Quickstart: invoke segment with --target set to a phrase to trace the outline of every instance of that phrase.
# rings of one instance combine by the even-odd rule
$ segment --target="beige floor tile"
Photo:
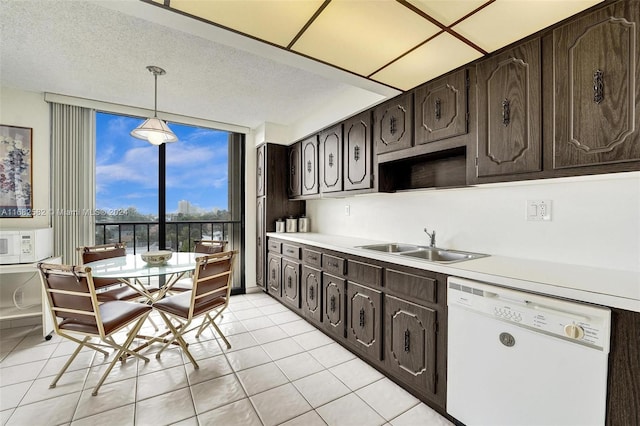
[[[87,369],[66,372],[58,381],[54,389],[49,387],[54,377],[47,377],[35,380],[31,385],[28,391],[22,399],[21,404],[30,404],[35,402],[57,397],[66,394],[78,392],[83,390],[86,377],[88,373]]]
[[[318,330],[313,331],[293,336],[293,339],[301,346],[306,350],[310,350],[333,343],[334,343],[334,340],[326,335],[322,332]]]
[[[241,310],[235,310],[235,309],[232,311],[234,315],[237,319],[241,321],[249,319],[263,316],[263,313],[256,307],[252,305],[247,309]]]
[[[285,312],[287,312],[289,309],[285,306],[276,301],[274,301],[275,303],[263,305],[259,307],[260,310],[263,314],[268,315]]]
[[[43,360],[41,361],[36,361],[31,363],[18,365],[4,368],[0,368],[0,386],[6,386],[22,382],[35,380],[47,362]]]
[[[301,319],[296,320],[282,324],[280,324],[280,328],[286,332],[289,336],[293,336],[309,332],[316,330],[316,328],[305,320]]]
[[[189,389],[185,388],[140,401],[136,404],[135,421],[135,425],[166,425],[194,417],[195,413],[194,406]]]
[[[219,324],[221,324],[229,322],[234,322],[239,321],[231,311],[226,311],[215,321]]]
[[[314,374],[300,379],[293,382],[294,385],[311,405],[312,407],[316,408],[350,393],[350,390],[332,374],[327,369]]]
[[[235,322],[231,322],[220,324],[218,325],[223,334],[228,337],[239,334],[249,332],[239,320]]]
[[[337,343],[333,343],[309,351],[309,353],[321,363],[324,367],[329,368],[355,358],[355,355],[347,350]]]
[[[356,391],[355,393],[387,420],[390,420],[411,408],[417,405],[420,401],[386,377]]]
[[[279,424],[311,410],[311,406],[308,403],[292,384],[289,383],[284,385],[250,397],[261,419],[265,426],[271,426]]]
[[[246,392],[250,396],[274,388],[289,382],[287,378],[277,366],[275,363],[268,363],[259,366],[237,372],[237,375],[243,386]]]
[[[299,345],[291,338],[286,338],[284,339],[272,342],[262,345],[263,348],[273,360],[277,360],[283,358],[303,352],[305,350]]]
[[[313,410],[292,419],[280,425],[283,426],[325,426],[326,424],[319,414],[314,410]]]
[[[4,426],[15,410],[16,409],[11,408],[6,410],[0,411],[0,424]]]
[[[136,381],[135,378],[102,385],[97,396],[92,396],[93,388],[85,389],[82,393],[75,416],[77,418],[81,418],[111,410],[115,408],[125,406],[135,402],[135,393]]]
[[[246,394],[241,385],[233,373],[221,377],[197,384],[191,387],[191,389],[197,414],[203,413],[242,399],[246,399]]]
[[[202,342],[192,343],[189,344],[188,349],[194,359],[199,360],[209,358],[218,355],[222,354],[222,350],[218,341],[214,339]],[[183,355],[184,362],[189,362],[187,357]]]
[[[42,425],[53,425],[68,424],[72,419],[81,394],[77,392],[70,394],[64,395],[27,405],[23,405],[17,408],[9,419],[6,424],[8,426]]]
[[[189,386],[185,367],[181,365],[141,376],[137,379],[137,392],[136,400],[139,401],[165,393],[184,388]]]
[[[283,324],[294,321],[297,321],[301,319],[301,317],[291,311],[286,311],[284,312],[278,313],[270,315],[269,314],[269,319],[275,323],[276,324]]]
[[[351,393],[339,399],[338,399],[316,409],[318,413],[329,426],[380,426],[387,422],[363,401],[354,394]]]
[[[174,423],[171,423],[171,426],[199,426],[198,417],[194,416]]]
[[[232,344],[230,349],[223,347],[223,352],[231,352],[244,349],[258,345],[258,344],[254,337],[249,332],[238,334],[237,335],[227,336],[227,340]]]
[[[138,367],[139,375],[142,375],[185,364],[183,357],[181,348],[171,348],[163,351],[159,359],[155,357],[156,350],[150,353],[143,351],[142,355],[147,357],[150,361],[149,362],[139,361]]]
[[[256,307],[252,302],[246,301],[235,301],[232,297],[227,308],[227,310],[235,313],[240,311],[247,310],[252,310],[256,308]]]
[[[275,362],[279,367],[291,381],[322,371],[324,368],[317,360],[306,352],[278,360]]]
[[[263,349],[259,346],[249,348],[225,354],[234,371],[239,371],[259,365],[267,363],[271,361],[271,359]]]
[[[74,420],[71,424],[71,426],[103,426],[126,425],[134,425],[135,404],[130,404],[125,406],[116,408],[102,413]]]
[[[252,336],[254,337],[259,344],[263,344],[271,342],[280,340],[289,337],[279,326],[273,326],[252,331],[251,332]]]
[[[352,390],[354,391],[372,383],[384,377],[381,373],[363,361],[357,358],[330,368],[330,371]]]
[[[421,403],[410,409],[404,413],[393,419],[389,422],[394,426],[419,426],[423,425],[427,426],[454,426],[451,422],[442,416],[437,412],[423,403]]]
[[[263,328],[270,327],[276,325],[270,318],[264,317],[259,317],[257,318],[253,318],[242,321],[243,325],[250,331],[257,330]]]
[[[39,373],[38,378],[54,376],[58,373],[70,357],[66,356],[61,357],[53,357],[47,360],[43,368]],[[95,350],[90,352],[82,352],[77,356],[69,367],[67,371],[73,371],[83,369],[87,369],[92,366],[95,355]]]
[[[45,345],[47,346],[28,348],[19,350],[17,349],[8,354],[0,363],[0,367],[8,367],[37,361],[46,360],[52,355],[56,348],[56,345]]]
[[[207,412],[198,415],[198,420],[200,425],[211,425],[230,426],[234,425],[243,426],[263,426],[259,418],[249,400],[250,399],[243,399]]]
[[[123,380],[131,379],[135,379],[139,372],[139,366],[145,362],[141,362],[136,359],[130,358],[125,363],[117,362],[114,366],[105,380],[105,383],[111,383]],[[84,389],[89,389],[95,387],[108,367],[110,363],[104,363],[102,364],[96,365],[90,368],[84,387]]]
[[[217,356],[198,361],[200,369],[195,369],[191,363],[185,364],[187,374],[187,378],[190,384],[192,385],[213,379],[225,375],[232,373],[233,371],[226,358],[223,354]]]
[[[17,407],[31,386],[33,382],[24,382],[15,384],[1,387],[0,390],[0,410],[5,410]]]

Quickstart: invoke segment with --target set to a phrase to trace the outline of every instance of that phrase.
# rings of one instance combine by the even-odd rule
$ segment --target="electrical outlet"
[[[526,204],[526,217],[527,221],[551,221],[552,215],[552,200],[528,200]]]
[[[350,205],[345,205],[345,216],[350,216]]]

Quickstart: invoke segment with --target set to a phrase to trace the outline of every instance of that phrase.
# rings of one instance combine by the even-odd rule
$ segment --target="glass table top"
[[[141,278],[174,274],[194,270],[196,265],[195,261],[196,257],[202,257],[203,253],[183,252],[174,252],[166,264],[157,266],[148,264],[142,260],[140,254],[128,254],[125,256],[107,259],[87,263],[83,266],[91,267],[92,276],[96,278]]]

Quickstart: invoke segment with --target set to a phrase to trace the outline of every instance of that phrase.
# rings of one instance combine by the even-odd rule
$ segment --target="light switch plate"
[[[526,204],[526,217],[527,221],[551,221],[552,215],[552,200],[528,200]]]
[[[345,205],[345,216],[350,216],[350,205]]]

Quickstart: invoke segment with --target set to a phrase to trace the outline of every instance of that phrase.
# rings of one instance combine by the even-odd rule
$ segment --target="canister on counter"
[[[301,216],[298,220],[298,232],[310,232],[310,225],[309,218],[305,217],[306,216]]]
[[[285,226],[285,221],[281,219],[277,219],[275,223],[275,231],[278,233],[284,233],[286,229]]]
[[[290,217],[286,219],[286,232],[297,232],[297,226],[298,222],[296,218]]]

